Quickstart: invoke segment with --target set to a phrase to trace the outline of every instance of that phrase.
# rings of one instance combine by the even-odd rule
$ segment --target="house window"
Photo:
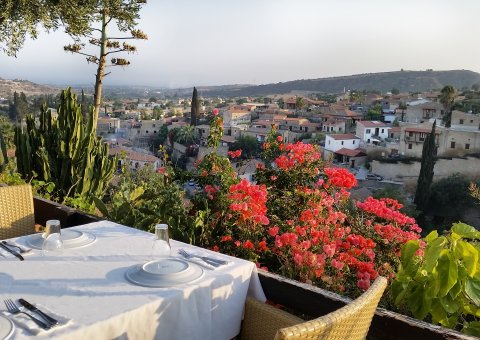
[[[410,144],[412,143],[408,144],[408,149],[412,149],[412,144]]]
[[[462,119],[460,119],[459,122],[459,124],[464,124],[464,120]]]
[[[158,132],[155,130],[152,132],[155,134]]]
[[[343,142],[342,140],[341,145],[344,145],[344,141]]]
[[[471,122],[469,123],[473,123],[473,119],[469,121]]]
[[[413,132],[411,131],[409,131],[409,137],[413,137]]]
[[[371,130],[370,129],[366,129],[366,133],[369,134],[371,133]]]
[[[455,149],[455,144],[456,144],[453,140],[451,143],[451,148],[454,149]]]
[[[338,131],[339,130],[340,133],[342,131],[342,127],[339,127]]]
[[[149,133],[147,129],[145,132],[147,135]]]
[[[141,133],[140,132],[140,130],[137,130],[137,134]]]
[[[152,127],[155,127],[155,124],[152,124]]]
[[[353,139],[352,144],[355,144],[355,140],[354,141]]]
[[[381,129],[381,133],[384,133],[384,129]]]
[[[328,142],[329,146],[330,144],[330,139]]]
[[[468,150],[470,149],[470,144],[468,143],[465,144],[465,149]]]

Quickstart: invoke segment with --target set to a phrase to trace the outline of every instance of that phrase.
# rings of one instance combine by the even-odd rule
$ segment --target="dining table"
[[[75,247],[65,248],[60,254],[44,255],[40,249],[34,249],[20,261],[14,257],[0,257],[0,311],[5,311],[4,299],[16,301],[21,298],[67,320],[62,324],[34,335],[31,331],[15,322],[15,316],[11,317],[16,327],[12,339],[28,339],[33,338],[60,339],[232,339],[240,333],[245,301],[248,296],[265,301],[255,263],[170,239],[172,257],[179,258],[178,250],[182,248],[189,252],[213,257],[227,261],[226,265],[215,267],[196,259],[188,263],[202,267],[203,274],[193,281],[164,287],[148,287],[135,284],[127,279],[126,274],[131,268],[156,259],[152,252],[153,234],[109,221],[100,221],[64,229],[78,231],[90,236],[89,242]],[[7,240],[23,247],[31,246],[32,235]]]

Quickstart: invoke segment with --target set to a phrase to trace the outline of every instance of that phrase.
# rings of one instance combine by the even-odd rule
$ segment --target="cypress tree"
[[[198,122],[197,121],[200,109],[199,104],[197,91],[196,87],[194,87],[192,96],[191,111],[191,125],[193,126],[197,125]]]
[[[436,121],[434,121],[431,132],[426,138],[423,147],[422,152],[422,156],[421,167],[416,190],[414,203],[416,204],[418,210],[421,210],[423,214],[427,206],[430,195],[430,188],[433,180],[435,161],[436,163],[436,148],[435,135]]]

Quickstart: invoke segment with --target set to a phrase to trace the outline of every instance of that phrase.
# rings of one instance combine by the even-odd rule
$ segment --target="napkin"
[[[36,307],[50,316],[57,320],[58,320],[58,324],[48,330],[44,329],[39,326],[32,320],[26,315],[22,313],[12,314],[6,311],[2,311],[1,313],[11,319],[17,326],[26,330],[33,335],[43,335],[48,333],[59,328],[64,327],[70,323],[71,319],[65,317],[55,313],[42,306],[38,304],[35,304]],[[45,322],[45,320],[40,316],[37,313],[23,309],[26,312],[30,314],[41,321]],[[18,303],[15,304],[19,307]]]

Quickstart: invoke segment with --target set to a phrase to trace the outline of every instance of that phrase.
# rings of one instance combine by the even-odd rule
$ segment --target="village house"
[[[113,156],[116,155],[122,156],[119,161],[119,166],[124,164],[128,166],[132,170],[137,170],[144,167],[144,166],[151,165],[156,172],[162,165],[162,161],[157,157],[149,153],[137,151],[131,148],[122,146],[118,146],[112,145],[109,149],[109,155]]]
[[[340,163],[348,164],[348,166],[353,167],[358,166],[364,163],[366,159],[366,154],[365,150],[359,148],[360,144],[360,138],[352,134],[330,134],[326,135],[324,151],[324,159],[333,159]]]
[[[99,135],[103,135],[113,133],[111,134],[117,133],[117,132],[120,128],[120,119],[118,118],[104,117],[99,117],[97,121],[97,134]]]
[[[339,133],[344,133],[345,131],[345,120],[340,120],[330,119],[322,123],[322,132]]]
[[[377,144],[389,137],[388,132],[390,128],[385,123],[377,121],[358,121],[356,125],[356,136],[360,138],[363,142],[368,144],[372,143],[373,144]]]
[[[252,113],[248,109],[244,108],[239,108],[231,107],[222,112],[223,116],[224,127],[232,127],[242,125],[248,125],[251,123]]]

